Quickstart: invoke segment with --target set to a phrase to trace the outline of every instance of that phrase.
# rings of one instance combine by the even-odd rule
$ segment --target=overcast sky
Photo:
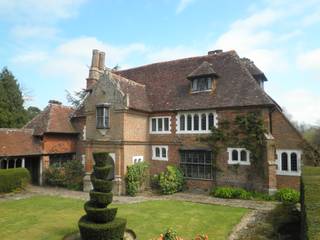
[[[43,108],[51,98],[66,103],[65,90],[74,91],[84,88],[90,62],[92,49],[96,48],[107,52],[107,66],[112,67],[119,65],[122,69],[154,62],[206,54],[209,50],[220,49],[226,50],[235,49],[240,56],[252,59],[260,69],[264,71],[269,81],[265,85],[267,92],[297,121],[312,124],[320,123],[320,0],[291,1],[287,0],[251,1],[243,0],[239,1],[229,0],[219,1],[207,0],[106,0],[0,0],[0,67],[7,66],[15,75],[24,89],[33,98],[26,103]]]

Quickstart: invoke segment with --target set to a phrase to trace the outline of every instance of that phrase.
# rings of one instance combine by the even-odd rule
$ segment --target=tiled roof
[[[255,78],[260,76],[265,81],[267,81],[267,79],[264,74],[254,63],[254,62],[247,58],[241,58],[241,59],[243,63],[252,75],[254,78],[255,76]]]
[[[236,53],[235,51],[230,51],[221,53],[157,63],[120,71],[115,73],[145,86],[145,92],[147,96],[142,99],[149,99],[149,105],[152,111],[186,110],[215,108],[266,105],[275,105],[274,101],[270,98],[258,84],[246,66]],[[207,62],[212,65],[212,69],[216,72],[218,76],[215,92],[190,93],[190,82],[186,77],[205,62]],[[135,90],[131,90],[134,92],[133,96],[140,96]],[[134,100],[132,96],[130,100]]]
[[[211,64],[206,61],[205,61],[191,73],[186,77],[189,79],[191,79],[196,77],[205,76],[217,76],[217,74],[214,70],[212,64]]]
[[[0,129],[0,156],[19,156],[36,155],[41,154],[41,144],[39,139],[34,137],[33,134],[33,130],[31,129]]]
[[[125,78],[111,72],[110,74],[111,78],[119,83],[121,91],[122,91],[129,96],[129,106],[130,108],[138,110],[151,111],[150,104],[149,106],[149,101],[146,90],[146,86],[142,84],[136,82]]]
[[[60,104],[51,103],[40,113],[28,123],[23,127],[26,129],[34,129],[34,135],[39,136],[45,133],[77,133],[73,127],[70,121],[70,117],[74,110],[73,108],[64,106]]]

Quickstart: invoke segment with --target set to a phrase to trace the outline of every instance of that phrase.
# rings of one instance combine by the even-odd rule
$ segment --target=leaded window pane
[[[288,157],[287,153],[282,153],[281,156],[281,163],[282,171],[288,171]]]
[[[201,130],[205,131],[206,129],[206,114],[202,114],[201,117]]]
[[[298,171],[298,168],[297,155],[296,153],[291,153],[291,171]]]
[[[152,119],[152,131],[155,132],[156,130],[156,119]]]
[[[241,161],[247,161],[247,152],[245,150],[241,150],[240,155],[241,155],[240,158]]]
[[[162,118],[158,118],[158,131],[163,131],[163,125]]]
[[[185,129],[185,115],[181,115],[180,118],[180,131],[184,131]]]
[[[211,130],[213,128],[214,124],[214,117],[213,113],[210,113],[208,116],[209,129]]]
[[[199,130],[199,118],[198,114],[195,114],[194,117],[194,130],[197,131]]]
[[[160,157],[160,149],[161,148],[157,147],[155,149],[155,155],[156,157]]]
[[[236,150],[232,150],[232,161],[238,161],[238,151]]]
[[[167,157],[167,153],[166,148],[162,148],[162,158],[166,158]]]
[[[180,152],[181,156],[181,168],[184,173],[185,177],[199,179],[212,179],[212,165],[211,154],[213,153],[206,151],[201,151],[185,150],[187,151],[182,151]]]
[[[192,117],[193,116],[189,115],[187,117],[187,130],[190,131],[192,130]]]
[[[164,118],[164,131],[169,131],[169,118]]]

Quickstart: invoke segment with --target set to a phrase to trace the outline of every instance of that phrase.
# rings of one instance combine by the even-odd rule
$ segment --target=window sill
[[[165,134],[171,134],[171,132],[169,131],[165,131],[161,132],[149,132],[149,134],[154,134],[152,135],[156,134],[160,134],[158,135]]]
[[[177,131],[176,134],[209,134],[212,132],[210,131]]]
[[[205,178],[207,179],[201,178],[197,178],[187,177],[183,177],[187,180],[191,180],[202,181],[212,181],[213,179],[214,178],[209,179]]]
[[[250,162],[246,162],[234,161],[228,161],[228,164],[231,165],[240,165],[249,166],[250,164]]]
[[[212,89],[207,89],[209,90],[202,90],[192,91],[191,89],[191,94],[194,94],[206,92],[212,92]]]
[[[277,173],[277,175],[286,176],[301,176],[301,172],[297,171],[299,172],[285,171],[277,171],[276,175]]]
[[[161,161],[168,161],[168,159],[161,158],[153,157],[152,160]]]
[[[96,127],[97,130],[101,129],[100,130],[110,129],[110,127]]]

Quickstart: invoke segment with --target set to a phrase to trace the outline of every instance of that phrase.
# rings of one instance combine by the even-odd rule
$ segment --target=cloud
[[[197,55],[199,55],[199,50],[193,49],[189,47],[183,46],[176,46],[174,47],[166,47],[159,50],[149,50],[146,57],[148,62],[153,62],[166,61],[173,60],[181,58],[189,57]]]
[[[305,70],[309,70],[316,73],[320,74],[320,48],[318,48],[300,54],[297,58],[297,64],[300,69]]]
[[[40,23],[48,22],[52,22],[56,21],[60,19],[64,19],[72,17],[76,15],[79,7],[86,1],[84,0],[27,0],[0,0],[0,18],[5,21],[20,22],[26,23],[35,22],[42,22]]]
[[[180,0],[177,7],[176,12],[178,14],[179,14],[184,11],[187,7],[195,1],[196,0]]]
[[[28,52],[25,52],[19,55],[15,56],[11,59],[11,63],[12,62],[16,64],[25,64],[40,63],[46,60],[48,57],[47,53],[43,51],[32,51]]]
[[[17,25],[11,29],[11,33],[15,39],[22,39],[24,40],[33,38],[42,39],[50,39],[56,36],[56,35],[58,31],[56,28],[52,27],[43,26],[23,25]]]
[[[313,93],[307,90],[301,89],[296,89],[283,93],[280,99],[281,104],[282,104],[295,121],[308,123],[311,124],[316,124],[319,122],[320,118],[319,114],[320,110],[320,104],[316,104],[320,102],[320,96]]]

